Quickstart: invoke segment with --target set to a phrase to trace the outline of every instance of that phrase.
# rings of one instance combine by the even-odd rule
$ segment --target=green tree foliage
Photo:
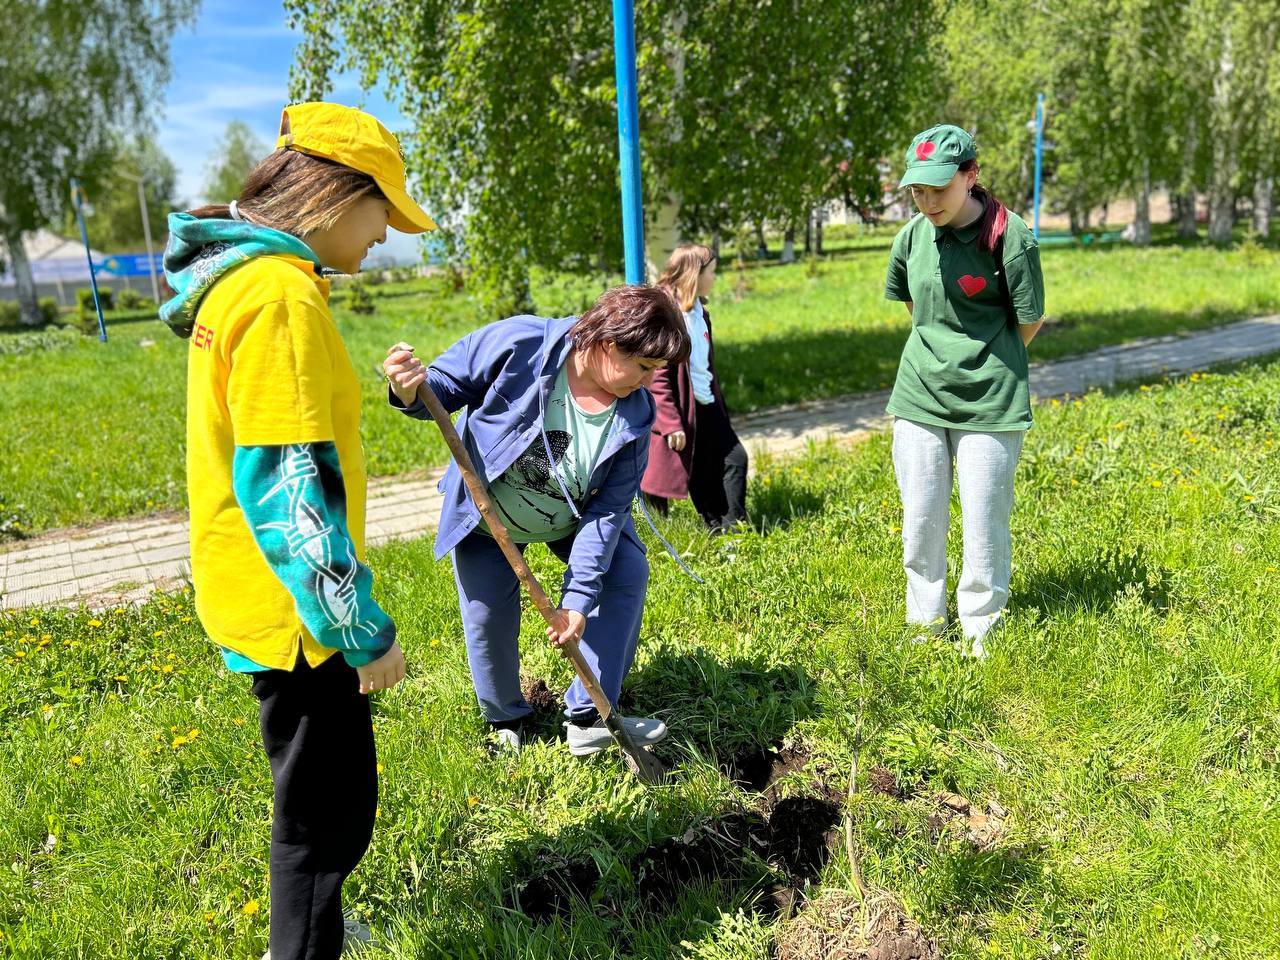
[[[1280,38],[1280,0],[1244,4],[1230,0],[1064,0],[1050,5],[1028,0],[998,4],[982,0],[957,0],[948,13],[943,45],[948,90],[946,117],[976,131],[983,149],[984,176],[1015,206],[1026,207],[1031,188],[1031,132],[1026,128],[1037,90],[1047,96],[1046,197],[1050,207],[1071,213],[1073,223],[1082,224],[1089,209],[1122,195],[1138,198],[1137,241],[1149,240],[1145,198],[1157,184],[1193,198],[1196,191],[1208,192],[1216,214],[1210,235],[1219,242],[1229,240],[1236,199],[1275,171],[1277,43]]]
[[[114,164],[120,130],[145,130],[150,124],[157,90],[163,89],[168,77],[170,37],[177,28],[193,20],[199,0],[5,0],[3,22],[9,38],[0,57],[0,88],[5,94],[0,119],[0,230],[16,280],[24,322],[37,325],[40,315],[22,243],[22,234],[61,220],[68,206],[68,181],[76,176],[92,194]]]
[[[306,29],[291,79],[295,97],[322,97],[337,69],[356,67],[366,87],[383,81],[414,128],[404,142],[411,171],[490,314],[528,307],[527,274],[531,266],[592,268],[621,260],[613,26],[607,6],[519,0],[446,0],[397,6],[374,0],[286,0],[294,23]],[[654,0],[635,4],[645,210],[675,201],[685,231],[702,233],[764,218],[795,222],[815,198],[837,195],[877,204],[881,195],[879,162],[896,135],[926,65],[925,52],[937,25],[928,9],[896,0],[753,2],[710,0],[680,12]]]
[[[149,137],[121,143],[114,164],[94,194],[89,197],[94,212],[88,226],[93,247],[107,253],[139,252],[145,249],[145,234],[142,226],[137,177],[141,177],[146,200],[148,219],[153,242],[158,248],[164,244],[167,214],[182,205],[176,198],[177,169],[171,160]]]
[[[206,200],[211,203],[226,203],[239,197],[246,177],[256,164],[271,151],[255,134],[246,122],[234,120],[228,124],[223,137],[215,147],[207,167],[207,178],[205,186]]]

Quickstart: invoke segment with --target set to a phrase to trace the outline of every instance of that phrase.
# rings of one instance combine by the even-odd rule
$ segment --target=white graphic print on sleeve
[[[287,493],[289,521],[258,524],[257,530],[273,529],[284,533],[291,557],[301,556],[315,576],[312,585],[319,606],[330,627],[339,631],[345,647],[358,650],[357,633],[372,637],[378,632],[372,621],[361,621],[355,582],[358,566],[349,540],[345,542],[345,555],[340,569],[335,569],[330,535],[334,530],[305,499],[309,486],[320,475],[313,451],[309,446],[291,445],[282,449],[279,480],[258,502],[260,506],[281,492]]]

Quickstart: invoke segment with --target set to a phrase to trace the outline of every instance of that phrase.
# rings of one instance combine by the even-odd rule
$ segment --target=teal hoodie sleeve
[[[395,624],[371,596],[372,572],[356,559],[355,548],[347,528],[344,484],[335,443],[326,441],[278,446],[238,446],[234,453],[232,475],[234,493],[258,545],[270,567],[291,594],[303,624],[319,644],[342,651],[349,666],[364,666],[384,654],[397,638]]]

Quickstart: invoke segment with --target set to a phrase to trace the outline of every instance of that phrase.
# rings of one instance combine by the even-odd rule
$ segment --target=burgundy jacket
[[[656,402],[657,414],[650,435],[648,466],[641,482],[641,490],[649,495],[667,498],[682,499],[687,497],[696,440],[696,403],[687,362],[661,368],[655,373],[650,390]],[[716,371],[710,318],[703,302],[709,342],[709,363],[714,401],[727,416],[727,410]],[[666,435],[681,430],[686,434],[686,446],[678,452],[668,448]]]

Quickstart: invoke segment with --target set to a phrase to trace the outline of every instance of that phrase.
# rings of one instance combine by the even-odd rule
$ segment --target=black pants
[[[697,404],[692,467],[688,493],[694,506],[708,527],[715,532],[721,532],[746,519],[745,501],[746,497],[748,460],[746,451],[733,429],[728,418],[717,404]],[[667,498],[646,496],[646,501],[665,517],[668,507]]]
[[[342,883],[363,857],[372,837],[377,799],[376,757],[369,700],[359,693],[357,672],[337,653],[313,670],[301,657],[294,671],[272,670],[254,674],[252,690],[260,702],[260,725],[274,783],[274,808],[270,857],[270,951],[272,960],[338,960],[343,944]]]

